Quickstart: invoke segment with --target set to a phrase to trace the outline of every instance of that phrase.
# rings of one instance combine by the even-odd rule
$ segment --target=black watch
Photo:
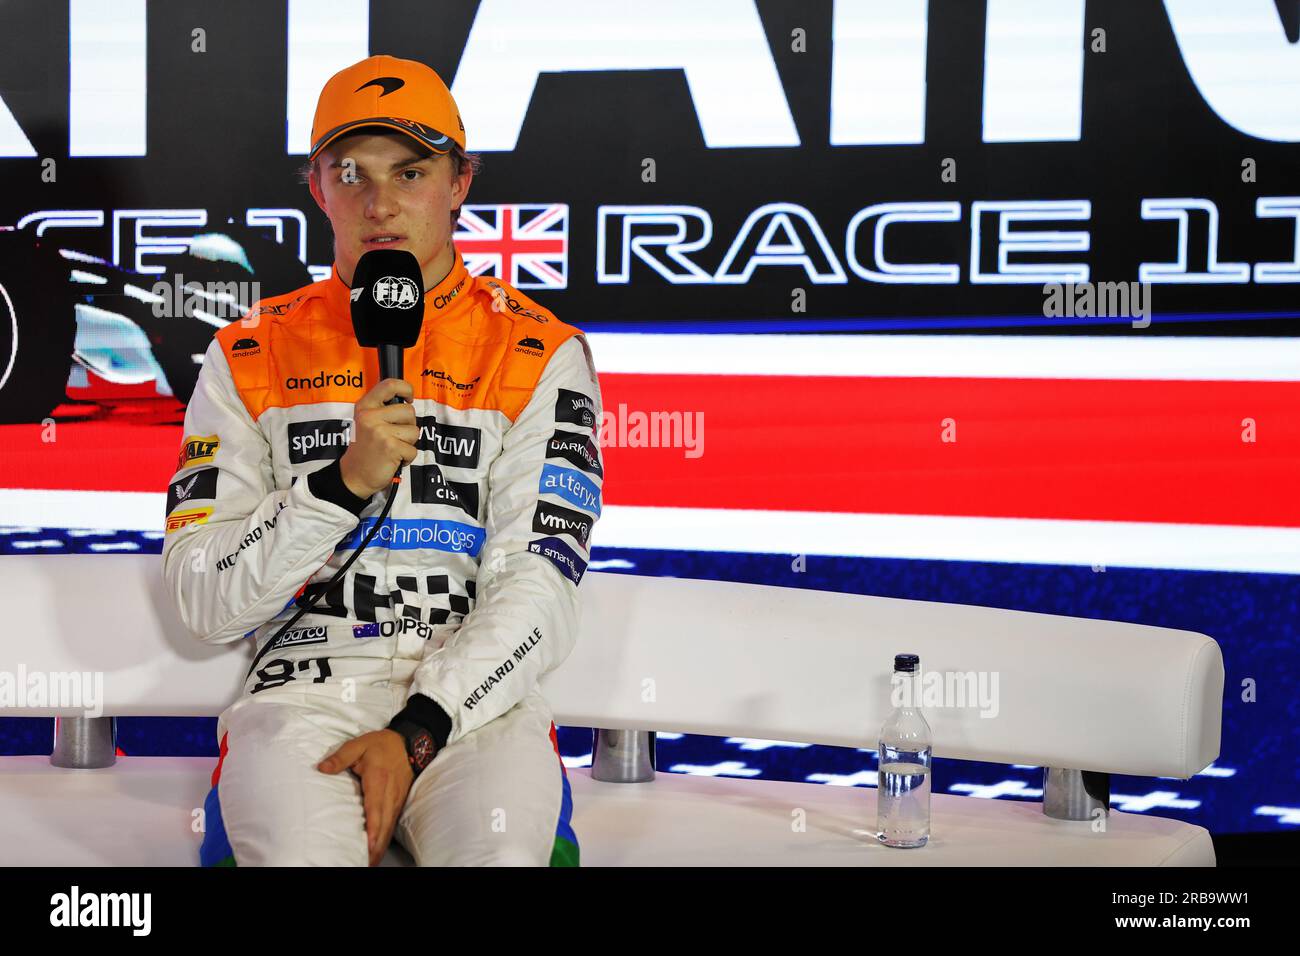
[[[426,729],[413,721],[405,720],[393,721],[389,728],[400,734],[404,738],[409,763],[416,778],[430,764],[438,752],[438,747],[431,733]]]

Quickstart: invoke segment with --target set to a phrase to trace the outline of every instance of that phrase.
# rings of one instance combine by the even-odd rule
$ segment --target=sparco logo
[[[286,633],[280,641],[278,647],[293,645],[319,644],[327,642],[328,638],[327,628],[323,626],[316,626],[292,630]]]
[[[318,460],[330,460],[338,458],[345,452],[351,440],[351,420],[320,420],[314,421],[289,423],[288,428],[290,463],[295,464]]]
[[[382,307],[389,308],[408,309],[414,307],[419,300],[419,289],[415,282],[408,277],[385,276],[377,279],[372,288],[372,293],[375,303]]]
[[[417,422],[420,432],[416,445],[418,450],[433,450],[437,464],[474,469],[478,465],[481,436],[481,429],[465,426],[458,426],[439,421],[433,416],[419,416]]]
[[[363,372],[352,373],[350,368],[343,373],[336,373],[318,372],[314,377],[288,377],[285,382],[286,388],[290,390],[305,389],[319,389],[329,387],[350,387],[363,388]]]

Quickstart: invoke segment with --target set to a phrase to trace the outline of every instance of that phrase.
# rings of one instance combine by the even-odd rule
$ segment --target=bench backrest
[[[647,729],[872,748],[889,708],[893,654],[919,653],[926,682],[972,691],[962,708],[954,697],[924,709],[940,757],[1186,778],[1212,763],[1219,751],[1224,670],[1219,646],[1205,635],[1166,628],[990,608],[725,582],[590,572],[583,580],[583,624],[575,652],[541,683],[560,724],[612,728]],[[253,650],[249,645],[203,646],[180,624],[163,588],[159,555],[12,555],[0,558],[0,598],[6,613],[0,632],[0,672],[103,672],[103,714],[118,716],[216,715],[235,698]],[[39,716],[60,711],[29,704],[0,708],[0,716]]]

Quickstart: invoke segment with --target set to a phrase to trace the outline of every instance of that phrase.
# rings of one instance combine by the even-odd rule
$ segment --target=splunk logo
[[[340,457],[351,442],[351,420],[318,420],[305,422],[292,422],[288,424],[289,458],[292,465],[318,460],[332,460]]]
[[[353,373],[350,368],[343,373],[331,373],[322,371],[311,377],[290,377],[285,380],[285,387],[290,390],[311,389],[320,389],[330,387],[351,387],[360,388],[364,387],[362,372]]]
[[[477,557],[486,536],[484,528],[447,520],[425,519],[388,519],[377,533],[369,546],[388,548],[394,550],[418,550],[423,549],[466,554]],[[356,549],[375,522],[376,518],[369,518],[359,524],[352,534],[338,545],[342,549]]]

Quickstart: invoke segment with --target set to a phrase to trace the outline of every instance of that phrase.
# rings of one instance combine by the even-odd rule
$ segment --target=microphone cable
[[[328,593],[355,562],[388,518],[401,478],[404,463],[396,472],[389,487],[384,507],[358,547],[343,565],[317,593],[308,604],[301,606],[299,611],[277,631],[275,635],[264,644],[251,663],[244,680],[245,685],[258,664],[269,651],[276,648],[286,632],[316,605],[324,595]]]

